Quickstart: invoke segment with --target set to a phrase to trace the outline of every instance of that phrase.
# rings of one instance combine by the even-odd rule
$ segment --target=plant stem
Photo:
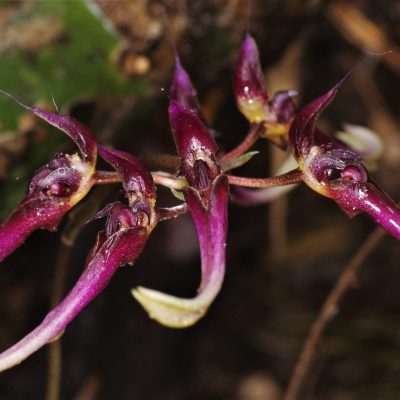
[[[221,163],[228,160],[238,157],[244,153],[251,148],[260,137],[260,133],[262,129],[262,124],[256,123],[252,124],[248,133],[244,139],[239,145],[229,152],[222,156],[219,160]]]
[[[50,308],[53,309],[60,301],[63,295],[65,288],[65,284],[67,273],[67,269],[73,245],[70,240],[61,240],[56,262],[50,302]],[[57,400],[60,398],[60,394],[62,366],[62,354],[61,339],[59,339],[49,344],[48,360],[49,365],[47,379],[46,400]]]
[[[121,182],[121,178],[119,174],[117,172],[111,171],[96,171],[94,175],[95,183],[95,184],[100,185],[105,184],[109,184]]]
[[[184,203],[173,207],[165,208],[160,208],[158,209],[159,215],[159,221],[167,220],[170,219],[175,218],[187,212],[188,208],[186,203]]]
[[[177,178],[174,176],[170,174],[160,171],[156,172],[152,172],[152,176],[155,184],[164,186],[169,188],[172,189],[180,191],[187,187],[189,185],[188,184],[185,178]]]
[[[260,188],[266,188],[270,187],[287,185],[292,184],[298,183],[302,181],[302,173],[299,169],[295,169],[284,174],[278,176],[266,178],[251,178],[235,176],[231,175],[227,175],[230,185],[236,185],[245,187]]]
[[[358,270],[366,258],[379,244],[385,235],[385,231],[379,227],[373,230],[353,257],[346,266],[326,300],[317,318],[314,322],[305,341],[304,345],[294,369],[285,395],[283,400],[297,400],[301,386],[307,373],[319,342],[327,324],[336,314],[338,304],[342,299],[346,291],[354,281]]]

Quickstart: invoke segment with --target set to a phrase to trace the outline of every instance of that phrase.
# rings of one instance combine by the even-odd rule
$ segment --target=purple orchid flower
[[[289,124],[294,115],[295,109],[293,98],[297,96],[297,92],[293,90],[277,92],[271,99],[266,87],[265,80],[259,58],[259,54],[257,45],[253,37],[247,33],[241,47],[239,55],[236,64],[234,76],[234,91],[238,108],[250,123],[262,124],[263,128],[258,135],[269,139],[280,146],[285,147]]]
[[[59,305],[49,312],[41,324],[23,339],[0,355],[0,372],[19,363],[46,344],[54,340],[61,335],[74,317],[94,298],[104,290],[118,267],[127,264],[134,264],[143,249],[149,235],[157,223],[158,218],[155,209],[155,190],[150,173],[141,161],[126,153],[99,147],[99,151],[102,157],[114,167],[121,176],[124,190],[128,200],[129,206],[116,202],[109,205],[99,213],[97,217],[108,216],[106,230],[98,234],[97,242],[89,254],[86,267],[78,281]]]
[[[171,99],[169,109],[170,124],[181,163],[180,174],[185,177],[189,185],[183,192],[185,201],[194,221],[199,239],[201,258],[202,277],[197,296],[189,299],[184,299],[141,287],[135,289],[131,292],[153,318],[162,324],[170,327],[179,328],[190,326],[203,317],[221,288],[225,272],[225,252],[227,228],[227,206],[229,198],[229,190],[227,177],[223,173],[217,161],[216,156],[218,149],[213,137],[201,116],[195,92],[187,74],[178,62],[171,92]]]
[[[379,224],[400,240],[400,210],[384,191],[370,178],[367,170],[363,164],[359,154],[345,146],[330,138],[316,127],[316,123],[321,113],[334,99],[343,80],[325,94],[305,106],[295,117],[289,130],[289,141],[294,155],[302,172],[303,181],[314,190],[321,194],[334,200],[350,218],[362,212],[366,212]]]
[[[0,262],[23,243],[32,232],[38,229],[56,230],[61,218],[88,193],[94,183],[94,178],[97,155],[97,146],[91,131],[79,122],[70,116],[53,114],[36,107],[29,107],[4,91],[0,91],[13,99],[26,109],[34,113],[45,121],[66,133],[78,146],[80,154],[59,154],[51,161],[36,172],[29,185],[26,196],[19,204],[6,221],[0,225]]]

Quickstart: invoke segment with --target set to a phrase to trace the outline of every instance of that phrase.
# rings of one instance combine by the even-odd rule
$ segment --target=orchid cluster
[[[284,187],[303,182],[315,191],[334,200],[350,218],[364,211],[390,233],[400,240],[400,210],[370,177],[362,161],[362,153],[327,135],[316,126],[320,114],[333,100],[343,81],[299,111],[295,109],[294,98],[297,94],[294,90],[278,92],[271,98],[266,88],[255,39],[247,32],[240,50],[234,74],[234,92],[238,108],[249,122],[249,131],[240,144],[228,153],[222,154],[201,110],[196,91],[177,54],[174,74],[169,92],[169,121],[179,160],[179,168],[176,174],[161,171],[151,172],[140,159],[125,152],[107,148],[97,143],[90,130],[70,116],[54,114],[35,107],[27,106],[6,92],[2,92],[39,117],[67,134],[79,148],[76,154],[60,154],[36,172],[29,185],[26,195],[9,217],[0,226],[0,262],[20,246],[31,233],[38,229],[56,230],[63,216],[81,201],[96,184],[121,183],[126,202],[117,201],[107,205],[97,214],[95,218],[106,218],[105,229],[98,234],[96,243],[89,253],[83,273],[64,299],[55,307],[33,331],[0,355],[0,371],[5,370],[19,363],[43,346],[59,337],[74,317],[105,288],[118,268],[126,264],[133,265],[140,255],[152,231],[159,222],[190,212],[198,235],[201,260],[201,280],[196,296],[192,298],[180,298],[143,287],[132,290],[132,294],[153,319],[166,326],[180,328],[191,326],[204,316],[221,289],[225,272],[225,258],[229,201],[249,205],[267,202],[281,193]],[[261,178],[235,176],[231,171],[249,161],[257,152],[248,151],[260,137],[290,152],[296,163],[295,168],[277,176]],[[173,207],[163,208],[157,202],[156,185],[169,187],[180,203]],[[96,170],[98,154],[114,171]]]

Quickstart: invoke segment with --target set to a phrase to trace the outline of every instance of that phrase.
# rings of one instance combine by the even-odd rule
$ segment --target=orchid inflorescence
[[[204,316],[222,287],[225,271],[225,257],[229,200],[241,204],[252,205],[270,201],[285,190],[280,188],[303,182],[315,191],[334,200],[350,218],[364,211],[390,233],[400,240],[400,210],[370,177],[362,161],[362,153],[327,135],[316,126],[320,114],[333,100],[343,81],[296,113],[294,99],[297,94],[294,90],[278,92],[271,98],[266,88],[255,40],[248,32],[241,47],[234,74],[234,92],[238,108],[250,124],[249,132],[238,146],[229,152],[222,154],[201,110],[196,91],[176,54],[175,70],[169,93],[169,121],[180,164],[177,175],[161,171],[151,172],[141,160],[125,152],[107,148],[98,144],[89,129],[70,116],[54,114],[35,107],[29,107],[6,92],[2,92],[39,117],[67,134],[78,147],[79,153],[71,155],[60,154],[36,172],[29,185],[27,194],[8,218],[0,226],[0,262],[20,246],[31,233],[38,229],[56,230],[63,216],[81,201],[95,185],[120,182],[127,202],[117,201],[107,205],[97,213],[96,218],[106,217],[105,230],[99,232],[96,243],[90,252],[82,274],[74,286],[65,297],[32,332],[0,355],[0,370],[5,370],[19,363],[46,344],[59,337],[73,318],[104,289],[118,268],[126,264],[133,265],[143,250],[151,232],[159,222],[189,212],[195,225],[199,241],[201,260],[201,280],[196,297],[181,298],[141,287],[132,290],[132,294],[153,319],[166,326],[180,328],[191,326]],[[242,165],[257,153],[249,151],[255,142],[264,137],[281,148],[289,150],[297,165],[294,169],[276,176],[264,178],[252,178],[233,175],[230,171]],[[165,209],[157,204],[156,184],[168,187],[182,203]],[[114,172],[96,170],[98,155],[113,168]]]

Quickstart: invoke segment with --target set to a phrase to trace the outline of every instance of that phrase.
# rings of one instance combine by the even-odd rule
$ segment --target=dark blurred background
[[[227,275],[222,291],[204,319],[187,330],[171,330],[154,323],[130,295],[130,289],[140,285],[184,296],[194,296],[199,280],[200,265],[195,231],[188,215],[158,225],[135,267],[121,267],[107,289],[70,324],[62,339],[61,399],[281,400],[307,334],[322,305],[346,265],[375,226],[364,214],[350,221],[334,203],[303,186],[269,205],[254,207],[231,206],[227,252]],[[162,2],[147,0],[75,0],[0,1],[0,86],[27,102],[52,109],[53,102],[91,127],[99,141],[145,157],[160,153],[175,154],[167,117],[168,98],[162,88],[169,86],[173,68],[173,55],[166,31]],[[397,202],[400,198],[400,2],[393,0],[322,1],[314,0],[253,1],[249,27],[258,44],[270,92],[293,88],[299,91],[298,107],[325,92],[366,54],[343,86],[337,98],[320,119],[320,125],[331,135],[346,123],[358,124],[376,131],[386,147],[373,176]],[[400,398],[400,244],[388,235],[362,265],[356,283],[348,290],[334,319],[329,323],[298,398],[339,400]],[[232,91],[232,69],[248,23],[247,2],[243,0],[165,1],[169,23],[184,65],[197,88],[207,118],[216,131],[221,151],[232,149],[246,134],[248,125],[236,109]],[[25,335],[40,322],[49,309],[55,280],[60,280],[61,234],[68,234],[68,216],[55,234],[43,231],[37,232],[0,266],[0,350],[5,349]],[[75,150],[60,133],[39,122],[7,98],[0,97],[0,213],[3,220],[23,196],[32,173],[58,152]],[[43,348],[19,366],[0,375],[0,400],[44,399],[49,382],[48,348]],[[71,287],[81,272],[87,254],[105,221],[96,221],[82,226],[69,260],[65,280],[65,290]],[[261,153],[237,173],[247,176],[266,176],[274,172],[287,155],[264,141],[255,146]],[[97,207],[115,198],[118,187],[93,193],[88,200]],[[159,189],[160,205],[176,203],[167,190]],[[86,217],[72,217],[72,222],[81,226]]]

